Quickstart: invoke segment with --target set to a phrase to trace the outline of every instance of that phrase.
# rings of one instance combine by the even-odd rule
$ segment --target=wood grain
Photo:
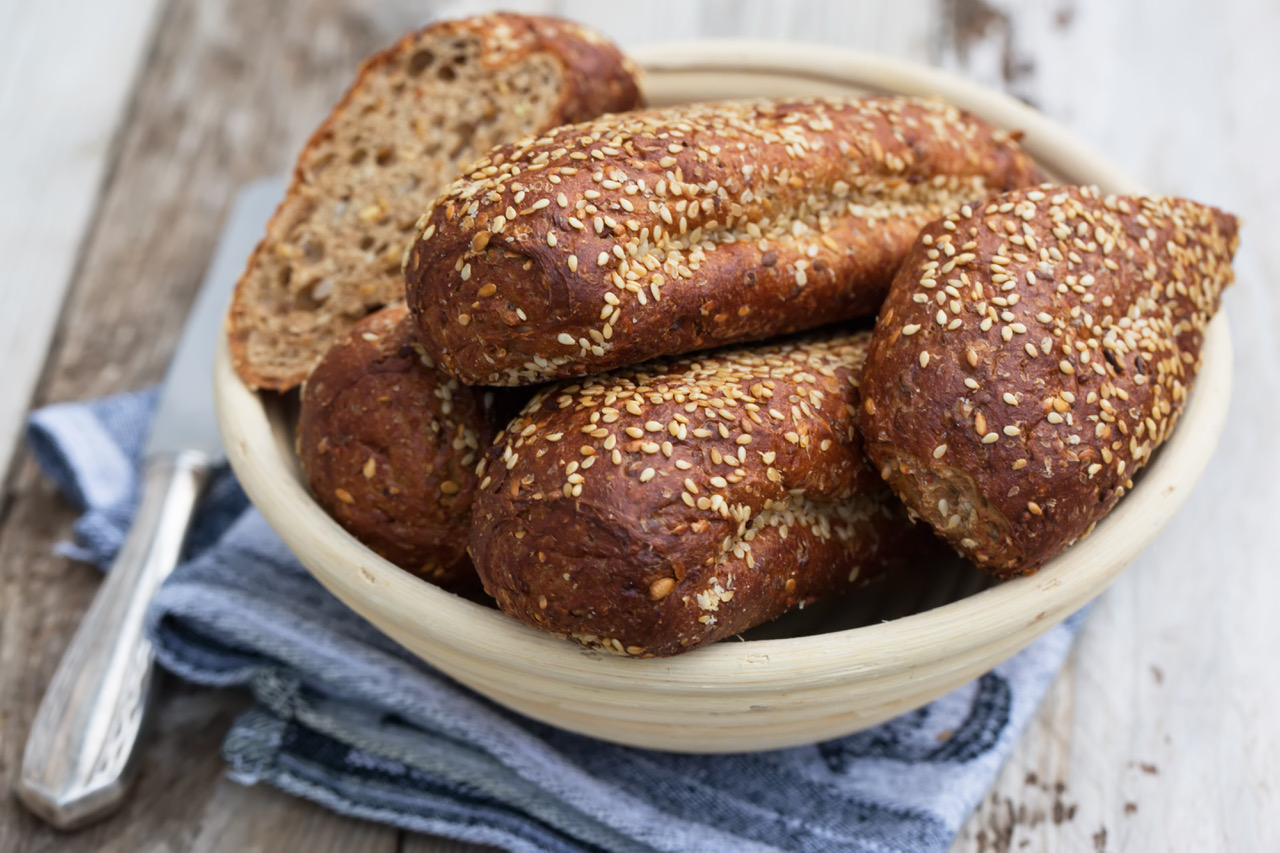
[[[117,9],[106,3],[56,0],[39,3],[8,2],[0,5],[0,123],[5,132],[0,172],[0,256],[6,263],[0,286],[0,356],[5,388],[0,397],[0,499],[2,503],[13,449],[39,377],[85,235],[92,229],[92,218],[119,126],[125,121],[136,76],[142,64],[160,0],[139,0]]]
[[[241,183],[260,176],[283,174],[303,140],[342,91],[358,61],[393,36],[353,5],[329,2],[263,4],[244,2],[172,2],[164,12],[105,186],[36,402],[79,399],[143,385],[159,379],[210,255],[229,199]],[[385,849],[399,838],[394,830],[340,818],[272,792],[242,792],[221,778],[220,740],[245,698],[228,693],[200,691],[170,683],[156,715],[170,733],[153,742],[142,757],[138,792],[126,810],[96,827],[70,837],[52,833],[24,812],[12,796],[0,797],[0,850],[55,849],[113,850],[172,849],[238,850],[245,836],[203,830],[217,823],[276,828],[285,834],[261,836],[306,844],[306,839],[360,838],[371,849]],[[13,498],[0,519],[0,710],[0,773],[6,792],[17,771],[28,725],[60,655],[97,585],[97,571],[51,555],[51,544],[67,536],[74,513],[24,459],[15,478]]]
[[[1280,26],[1280,9],[1265,0],[1111,3],[1106,0],[1057,0],[1046,5],[997,0],[913,0],[885,3],[658,0],[642,6],[571,0],[515,0],[507,8],[570,14],[630,45],[676,38],[735,35],[819,41],[934,62],[1029,100],[1088,139],[1150,186],[1221,204],[1246,217],[1238,284],[1226,300],[1235,335],[1239,378],[1221,456],[1172,530],[1096,605],[1079,647],[998,781],[955,844],[955,850],[1280,849],[1279,677],[1273,661],[1280,625],[1271,613],[1280,591],[1267,531],[1280,508],[1277,455],[1267,426],[1277,421],[1280,246],[1268,237],[1280,224],[1280,171],[1271,152],[1278,122],[1271,83],[1280,71],[1271,43]],[[98,111],[69,113],[46,97],[23,133],[4,135],[0,163],[71,177],[88,190],[92,234],[65,227],[72,211],[60,210],[61,244],[12,239],[11,210],[27,215],[41,193],[8,194],[0,213],[5,315],[0,320],[0,413],[23,410],[38,375],[37,401],[86,397],[157,379],[217,233],[220,215],[239,180],[282,172],[302,140],[341,89],[359,56],[434,15],[477,11],[491,2],[280,2],[169,0],[151,45],[103,36],[90,48],[112,58],[107,72],[128,79],[130,63],[147,56],[145,72],[131,95],[97,101],[119,143],[74,148],[75,156],[100,156],[97,178],[66,167],[64,146]],[[162,735],[144,755],[136,805],[98,828],[68,837],[44,830],[8,796],[0,797],[0,850],[228,850],[253,838],[299,849],[329,834],[376,848],[397,834],[222,779],[218,742],[244,697],[169,684],[158,718]],[[14,467],[12,499],[0,516],[0,781],[12,779],[30,716],[97,581],[94,570],[50,556],[50,545],[67,534],[74,514],[22,459]],[[39,11],[61,22],[75,13],[12,0],[0,7],[0,110],[15,97],[19,16]],[[13,275],[56,261],[71,284],[53,352],[40,375],[44,346],[28,334],[49,322],[61,298],[37,294],[45,308],[19,311],[9,292],[56,287],[57,275]],[[98,91],[64,29],[33,46],[80,74],[65,101]],[[402,833],[399,846],[414,853],[456,853],[469,847]],[[100,2],[105,34],[140,4]],[[213,827],[262,827],[221,844]],[[11,153],[29,140],[42,160],[19,160]],[[0,458],[8,458],[13,443],[0,432]]]
[[[1280,792],[1280,677],[1266,650],[1275,649],[1280,632],[1271,611],[1280,594],[1272,540],[1262,534],[1280,509],[1280,461],[1268,428],[1280,415],[1280,344],[1275,333],[1280,316],[1275,287],[1280,277],[1280,249],[1267,235],[1280,223],[1279,170],[1270,151],[1280,120],[1273,109],[1258,107],[1274,74],[1245,69],[1234,57],[1255,55],[1280,21],[1275,5],[1236,0],[1216,4],[1212,16],[1197,3],[1115,4],[1102,0],[1079,0],[1067,4],[954,3],[951,12],[983,4],[987,23],[980,28],[949,20],[938,58],[945,67],[1015,92],[1080,133],[1151,188],[1216,204],[1243,216],[1246,225],[1236,266],[1238,282],[1224,300],[1236,336],[1237,374],[1226,433],[1214,463],[1172,526],[1095,606],[1074,656],[991,792],[956,843],[955,850],[1280,850],[1280,826],[1272,819]]]

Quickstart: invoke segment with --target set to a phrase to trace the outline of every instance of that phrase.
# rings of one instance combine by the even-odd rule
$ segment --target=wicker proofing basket
[[[973,570],[936,572],[939,582],[905,602],[881,594],[869,613],[863,605],[862,627],[836,630],[811,618],[857,608],[851,604],[809,609],[809,625],[788,617],[759,633],[774,638],[724,642],[672,659],[632,660],[595,652],[524,626],[494,610],[449,594],[394,567],[358,543],[329,518],[308,494],[292,452],[292,419],[280,399],[251,392],[236,378],[223,339],[214,376],[220,425],[231,463],[252,501],[307,567],[332,593],[423,660],[509,709],[566,729],[634,746],[690,752],[728,752],[779,748],[841,736],[920,706],[969,680],[1011,656],[1105,589],[1172,518],[1201,476],[1225,424],[1232,372],[1230,334],[1226,316],[1218,316],[1207,331],[1199,380],[1171,440],[1160,450],[1133,490],[1093,532],[1032,576],[997,585],[983,584]],[[830,48],[736,41],[651,46],[635,54],[647,75],[647,94],[654,105],[745,97],[879,92],[940,95],[1000,126],[1025,130],[1024,145],[1048,173],[1065,183],[1094,183],[1106,191],[1128,192],[1140,189],[1119,169],[1042,115],[1013,99],[924,67]]]

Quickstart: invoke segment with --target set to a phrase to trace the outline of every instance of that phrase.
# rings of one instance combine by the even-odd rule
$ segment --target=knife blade
[[[284,190],[280,181],[262,181],[248,186],[238,194],[166,375],[144,453],[139,506],[127,538],[66,650],[32,723],[16,788],[19,798],[36,814],[60,829],[79,827],[114,811],[126,797],[151,696],[154,653],[144,633],[144,616],[153,594],[178,561],[191,519],[212,466],[224,458],[214,415],[212,384],[214,353],[231,293],[247,258],[262,234]]]

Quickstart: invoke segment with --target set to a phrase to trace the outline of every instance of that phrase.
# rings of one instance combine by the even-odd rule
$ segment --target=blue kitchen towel
[[[159,592],[149,612],[149,630],[163,666],[196,683],[250,688],[258,703],[236,720],[223,745],[233,778],[250,785],[263,781],[341,812],[405,828],[521,851],[911,851],[943,851],[990,785],[1068,652],[1083,617],[1078,614],[993,671],[931,704],[862,733],[804,747],[743,755],[678,755],[617,746],[558,730],[517,716],[449,680],[390,641],[320,587],[249,504],[229,471],[215,475],[192,535],[187,558]],[[28,436],[35,458],[82,512],[68,556],[106,566],[120,545],[134,506],[140,454],[156,395],[145,391],[90,402],[50,406],[31,415]]]

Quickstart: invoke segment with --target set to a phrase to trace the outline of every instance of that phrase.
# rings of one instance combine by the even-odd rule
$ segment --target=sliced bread
[[[439,23],[410,34],[364,63],[351,89],[310,139],[298,159],[292,183],[238,285],[228,320],[229,342],[238,373],[250,387],[284,391],[300,384],[332,343],[366,314],[405,295],[400,263],[419,216],[464,167],[498,144],[560,125],[640,106],[636,68],[605,38],[568,21],[499,13]]]

